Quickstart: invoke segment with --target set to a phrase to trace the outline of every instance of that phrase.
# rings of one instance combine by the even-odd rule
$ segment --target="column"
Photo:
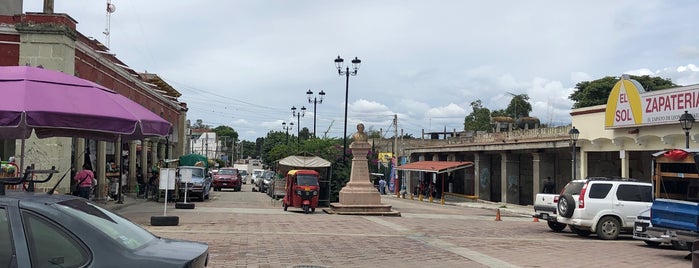
[[[95,169],[95,177],[97,178],[98,184],[96,194],[96,200],[105,200],[107,192],[108,186],[108,182],[106,178],[106,141],[97,141],[96,160],[96,167],[92,167]]]
[[[137,176],[136,172],[137,172],[136,166],[137,145],[135,141],[130,141],[129,144],[129,150],[128,154],[129,164],[128,170],[129,178],[129,182],[128,189],[130,190],[135,189],[135,186],[137,182],[136,178]],[[147,174],[142,174],[143,178],[145,178]]]
[[[146,140],[141,140],[141,159],[140,159],[143,175],[144,173],[144,180],[148,181],[148,177],[147,175],[150,168],[148,165],[148,156],[147,152],[149,147],[148,144],[149,142]]]
[[[532,192],[532,196],[536,197],[536,194],[540,192],[542,188],[543,184],[542,179],[543,181],[546,177],[547,176],[542,176],[541,171],[541,166],[542,162],[541,160],[542,154],[538,153],[532,153],[533,177]]]
[[[479,197],[479,199],[486,200],[491,200],[489,188],[490,188],[490,172],[488,163],[489,159],[485,154],[481,153],[474,153],[474,195]]]
[[[628,178],[629,178],[629,152],[625,150],[621,150],[620,149],[619,154],[621,165],[621,177]]]
[[[157,151],[158,153],[158,145],[157,140],[153,139],[150,140],[150,145],[152,146],[151,151],[151,163],[153,166],[157,166],[158,160]]]
[[[502,169],[501,180],[501,202],[515,204],[519,204],[519,161],[516,155],[507,153],[501,153],[501,165]]]

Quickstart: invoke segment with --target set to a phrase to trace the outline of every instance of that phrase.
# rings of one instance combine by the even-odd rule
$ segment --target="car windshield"
[[[268,171],[266,172],[261,176],[264,178],[273,178],[275,174],[276,173],[272,171]]]
[[[196,177],[203,178],[204,176],[204,169],[200,168],[182,168],[185,169],[191,170],[192,177]]]
[[[157,238],[148,231],[124,218],[93,204],[80,199],[72,199],[57,203],[54,207],[84,222],[100,231],[120,245],[130,249],[135,249],[140,247]]]
[[[300,186],[317,186],[318,184],[318,179],[316,176],[310,175],[298,175],[297,178],[297,184]]]
[[[218,175],[234,175],[236,174],[236,170],[234,169],[221,169],[220,171],[219,169]]]
[[[247,175],[247,171],[240,171],[238,172],[242,175],[240,176],[246,176]]]

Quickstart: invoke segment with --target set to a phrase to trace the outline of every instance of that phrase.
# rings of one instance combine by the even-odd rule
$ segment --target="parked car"
[[[251,181],[249,175],[246,170],[243,170],[239,169],[239,172],[242,179],[242,183],[245,184],[247,184],[247,181]]]
[[[202,201],[209,198],[212,185],[212,179],[208,172],[205,172],[205,167],[193,166],[179,166],[181,175],[184,171],[182,170],[191,170],[191,182],[186,184],[182,181],[179,182],[179,191],[182,192],[178,195],[183,199],[185,195],[184,192],[186,188],[187,194],[187,198],[195,197]]]
[[[265,170],[261,169],[253,169],[252,174],[252,179],[251,183],[255,185],[258,185],[258,181],[260,177],[261,177]]]
[[[558,209],[557,222],[569,225],[571,230],[582,237],[595,232],[600,239],[609,240],[616,239],[621,232],[629,232],[633,230],[635,221],[640,212],[649,208],[652,204],[652,187],[651,183],[639,182],[634,179],[605,177],[592,177],[587,179],[571,181],[565,186],[558,200]]]
[[[642,211],[637,217],[635,224],[634,223],[633,238],[635,239],[643,241],[649,246],[656,247],[662,244],[670,244],[674,249],[681,250],[687,250],[687,244],[679,241],[673,240],[666,236],[655,236],[651,233],[647,232],[648,228],[652,226],[650,214],[651,213],[650,209]]]
[[[241,191],[242,182],[242,178],[239,170],[234,168],[220,168],[218,174],[214,176],[213,181],[213,185],[214,191],[221,191],[221,189],[232,189],[235,191]]]
[[[276,174],[274,171],[270,171],[266,170],[260,176],[257,182],[257,187],[259,192],[263,192],[264,193],[268,191],[270,187],[270,185]]]
[[[209,247],[204,243],[164,238],[156,236],[139,226],[85,199],[70,195],[51,195],[43,193],[8,191],[0,197],[0,267],[111,267],[115,266],[124,267],[204,267],[208,265]]]

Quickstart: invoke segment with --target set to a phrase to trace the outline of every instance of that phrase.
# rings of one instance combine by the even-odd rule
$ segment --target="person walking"
[[[88,199],[90,198],[90,192],[93,185],[94,174],[90,168],[89,164],[84,164],[83,169],[75,175],[74,179],[77,183],[78,192],[78,196]]]
[[[386,189],[386,182],[382,177],[379,181],[379,190],[380,194],[384,195],[385,193],[386,195],[385,187]]]

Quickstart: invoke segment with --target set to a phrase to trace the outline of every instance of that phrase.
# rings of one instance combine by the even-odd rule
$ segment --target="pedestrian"
[[[551,194],[555,193],[555,181],[554,183],[550,176],[548,177],[547,177],[545,182],[544,183],[542,191],[543,193],[547,193]]]
[[[74,180],[76,181],[77,189],[77,195],[86,199],[90,199],[90,192],[93,185],[94,174],[90,168],[89,164],[84,164],[83,169],[75,175]]]
[[[157,198],[158,193],[159,177],[159,173],[156,171],[152,171],[148,173],[149,177],[149,178],[145,195],[145,198],[148,199],[149,193],[151,197],[153,197]]]
[[[385,187],[386,189],[386,182],[382,177],[379,181],[379,190],[380,194],[384,195],[385,193],[386,195]]]

